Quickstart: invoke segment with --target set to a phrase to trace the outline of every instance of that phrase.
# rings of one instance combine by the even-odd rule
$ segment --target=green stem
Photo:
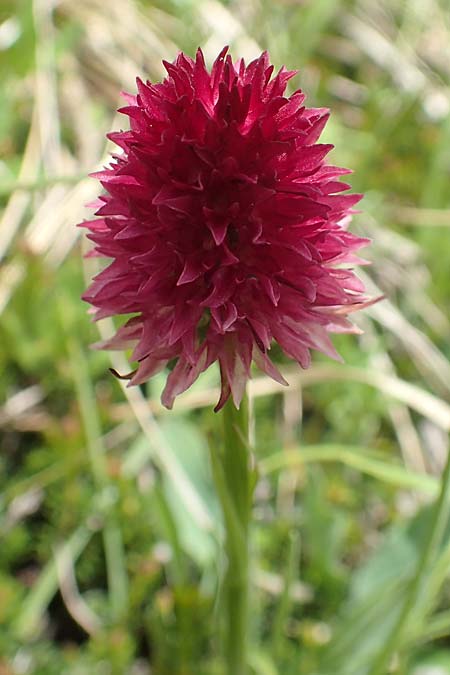
[[[224,584],[225,632],[225,657],[227,666],[226,675],[247,675],[248,617],[248,587],[249,571],[248,537],[252,495],[254,483],[250,463],[248,436],[248,402],[245,396],[238,411],[230,400],[225,406],[223,411],[224,427],[224,445],[222,453],[212,454],[213,472],[218,493],[223,509],[226,534],[225,539],[225,549],[227,557],[227,566]]]
[[[449,511],[450,485],[450,453],[442,476],[440,492],[432,512],[430,525],[424,545],[417,566],[415,574],[407,591],[403,606],[398,619],[388,639],[381,650],[370,671],[370,675],[386,675],[391,658],[396,651],[401,648],[404,640],[404,634],[412,613],[415,608],[427,576],[430,564],[439,545],[448,519]]]

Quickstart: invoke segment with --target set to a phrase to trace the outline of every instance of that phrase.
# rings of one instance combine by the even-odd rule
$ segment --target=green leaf
[[[399,487],[420,490],[431,495],[436,494],[440,482],[434,477],[410,471],[400,464],[387,460],[380,454],[363,447],[334,444],[320,444],[318,445],[307,445],[277,453],[260,462],[259,467],[262,474],[267,474],[288,467],[299,466],[306,463],[323,462],[337,462],[342,463],[366,474],[382,481]]]

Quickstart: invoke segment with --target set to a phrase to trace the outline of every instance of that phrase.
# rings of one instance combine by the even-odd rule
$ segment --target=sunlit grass
[[[450,17],[447,2],[267,0],[79,1],[4,0],[0,8],[0,66],[3,86],[0,113],[0,369],[0,538],[0,672],[51,675],[88,673],[182,675],[218,675],[216,601],[222,562],[218,554],[222,531],[219,506],[212,490],[207,448],[219,432],[210,405],[217,399],[218,374],[212,370],[167,413],[159,405],[160,379],[143,388],[127,389],[109,375],[109,365],[121,372],[129,368],[124,356],[87,350],[99,335],[79,297],[92,270],[75,224],[89,215],[84,205],[96,196],[97,184],[85,176],[107,159],[106,133],[126,123],[116,112],[122,89],[134,91],[136,75],[161,78],[161,59],[172,59],[180,48],[192,53],[201,44],[209,59],[225,44],[248,60],[267,47],[275,64],[300,69],[293,85],[305,87],[310,105],[330,106],[333,113],[325,142],[333,142],[335,163],[354,167],[353,187],[366,193],[354,229],[374,240],[365,276],[370,292],[388,297],[356,318],[365,335],[336,340],[346,365],[335,365],[317,357],[310,372],[289,371],[290,390],[256,374],[250,389],[256,419],[255,444],[260,464],[255,511],[251,668],[257,675],[366,675],[396,623],[434,518],[430,503],[438,492],[450,430],[449,295],[450,205],[447,186],[450,167],[449,66]],[[399,637],[392,673],[449,672],[448,514],[445,508],[405,630]],[[107,321],[100,328],[103,338],[113,330]]]

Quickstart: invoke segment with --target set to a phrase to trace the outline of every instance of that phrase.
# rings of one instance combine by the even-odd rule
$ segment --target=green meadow
[[[303,371],[279,354],[274,358],[291,385],[286,389],[256,371],[250,386],[254,449],[259,477],[253,506],[249,672],[256,675],[450,675],[450,468],[446,468],[450,420],[450,3],[440,0],[0,0],[0,675],[223,675],[219,643],[218,607],[225,561],[220,553],[224,531],[209,462],[209,446],[221,444],[220,416],[213,414],[220,374],[214,366],[167,411],[159,402],[166,375],[156,375],[147,385],[128,389],[108,371],[130,371],[126,354],[91,350],[92,344],[113,334],[113,319],[93,323],[80,296],[102,263],[84,256],[91,246],[76,224],[91,216],[85,205],[99,194],[99,182],[87,176],[108,161],[107,132],[125,128],[128,119],[116,113],[122,91],[135,92],[135,76],[157,81],[164,77],[162,59],[172,61],[180,49],[193,56],[200,45],[209,64],[225,44],[248,62],[266,48],[274,65],[299,70],[289,87],[307,92],[307,105],[331,108],[332,114],[322,139],[335,145],[330,161],[353,169],[352,190],[365,193],[351,230],[373,242],[362,254],[372,263],[360,272],[370,294],[386,299],[354,316],[363,334],[334,337],[343,365],[316,354],[311,369]],[[376,670],[387,654],[387,673]]]

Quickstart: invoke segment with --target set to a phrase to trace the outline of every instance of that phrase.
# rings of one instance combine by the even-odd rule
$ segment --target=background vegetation
[[[87,247],[74,225],[88,215],[83,205],[97,195],[97,183],[84,177],[106,159],[105,133],[126,123],[115,114],[121,89],[135,91],[134,76],[162,77],[161,58],[172,60],[180,48],[192,53],[201,44],[209,60],[227,43],[235,54],[251,58],[267,47],[274,63],[301,70],[294,84],[307,90],[309,105],[329,106],[334,111],[325,138],[336,144],[333,160],[354,169],[353,188],[367,193],[353,229],[373,238],[372,266],[364,275],[371,293],[385,292],[387,299],[356,318],[365,335],[336,340],[347,365],[337,365],[319,357],[307,373],[289,366],[291,387],[281,392],[276,384],[256,375],[251,387],[260,478],[254,510],[252,668],[257,675],[365,675],[396,622],[425,545],[429,553],[391,672],[418,675],[450,674],[449,499],[444,490],[434,540],[429,537],[441,472],[447,456],[450,421],[449,211],[450,137],[450,10],[448,0],[109,0],[2,0],[0,7],[0,67],[2,86],[0,113],[0,429],[0,675],[117,675],[220,675],[217,653],[216,593],[223,562],[217,554],[222,529],[208,465],[208,443],[218,442],[218,422],[209,405],[216,398],[217,372],[208,372],[168,415],[158,403],[163,378],[155,378],[146,389],[123,390],[107,369],[128,370],[123,357],[89,351],[98,334],[79,298],[93,269],[80,255]],[[99,330],[108,335],[113,328],[105,321]]]

